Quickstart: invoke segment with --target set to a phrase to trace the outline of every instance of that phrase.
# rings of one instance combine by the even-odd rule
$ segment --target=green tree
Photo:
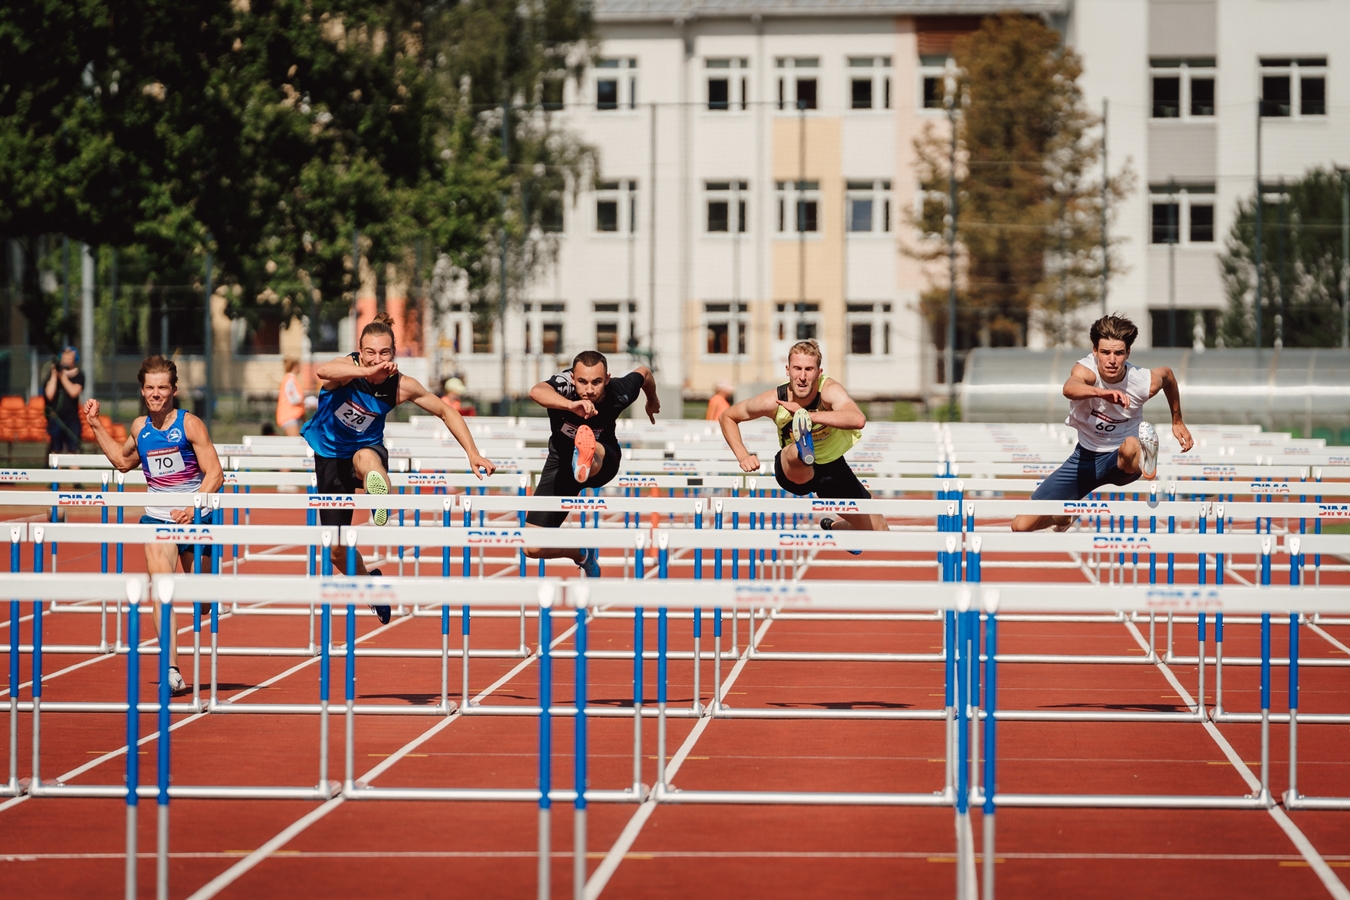
[[[1285,347],[1339,347],[1342,334],[1341,280],[1345,262],[1342,246],[1342,173],[1315,167],[1290,185],[1267,185],[1262,207],[1261,274],[1262,346],[1273,346],[1278,336]],[[1254,195],[1239,202],[1237,215],[1220,258],[1221,276],[1229,303],[1219,327],[1225,347],[1255,347],[1256,228]]]
[[[1039,328],[1049,343],[1059,344],[1076,337],[1076,310],[1101,298],[1103,185],[1100,179],[1101,137],[1094,133],[1101,120],[1086,109],[1078,81],[1083,65],[1076,54],[1062,45],[1060,35],[1038,19],[1011,14],[986,18],[979,29],[954,44],[956,127],[957,347],[1024,345],[1029,328]],[[947,228],[951,135],[946,125],[930,125],[916,141],[918,175],[926,198],[916,223],[925,235],[908,252],[930,264],[933,286],[922,295],[922,307],[939,348],[945,348],[948,310]],[[1133,179],[1126,172],[1109,180],[1105,191],[1111,210],[1129,190]],[[1120,272],[1120,262],[1111,255],[1110,272]]]
[[[111,0],[91,0],[77,9],[42,0],[0,9],[0,236],[21,239],[34,261],[22,304],[38,341],[60,331],[37,281],[39,235],[58,234],[89,243],[135,248],[139,279],[147,286],[198,279],[205,250],[215,251],[216,282],[234,284],[228,311],[252,318],[266,305],[286,319],[298,316],[332,320],[346,313],[358,283],[353,250],[380,276],[391,263],[416,281],[444,257],[480,290],[491,280],[499,234],[515,235],[517,248],[532,248],[542,207],[529,208],[518,165],[550,182],[583,154],[538,114],[508,116],[506,147],[500,139],[501,107],[512,102],[536,110],[542,84],[558,73],[590,35],[589,7],[571,0],[522,5],[498,1],[453,5],[415,0],[144,0],[129,10]]]

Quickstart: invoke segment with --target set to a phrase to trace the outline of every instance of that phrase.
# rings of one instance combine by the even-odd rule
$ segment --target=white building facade
[[[1140,323],[1143,347],[1211,342],[1224,297],[1217,258],[1241,200],[1255,191],[1257,106],[1264,93],[1263,184],[1295,179],[1311,165],[1350,164],[1350,72],[1336,54],[1350,28],[1350,3],[1333,0],[862,0],[848,4],[814,0],[734,0],[700,5],[664,0],[601,0],[596,8],[601,44],[598,64],[565,86],[557,121],[599,151],[597,184],[566,199],[556,263],[512,302],[503,328],[475,336],[467,312],[454,314],[426,341],[435,371],[464,374],[474,395],[493,397],[523,393],[583,349],[600,348],[618,371],[651,357],[659,383],[705,397],[719,380],[744,385],[779,381],[786,348],[801,335],[821,341],[826,367],[861,398],[928,398],[938,387],[940,361],[918,309],[919,294],[933,282],[902,249],[917,239],[907,217],[916,203],[913,141],[928,123],[944,127],[940,76],[954,38],[978,26],[980,16],[1006,10],[1046,16],[1085,59],[1082,86],[1091,109],[1108,104],[1110,170],[1131,167],[1138,187],[1116,212],[1114,230],[1124,268],[1111,280],[1108,306]]]

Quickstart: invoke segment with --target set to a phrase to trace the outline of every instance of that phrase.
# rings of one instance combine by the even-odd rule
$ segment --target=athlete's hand
[[[192,524],[193,520],[193,510],[186,508],[172,509],[170,514],[173,521],[180,525]]]
[[[91,428],[101,427],[101,423],[98,417],[100,408],[99,403],[96,399],[91,399],[84,404],[82,411]]]
[[[371,366],[367,367],[365,377],[379,376],[383,375],[385,379],[398,371],[398,366],[396,361],[392,360],[387,360]]]
[[[761,464],[757,456],[753,454],[750,454],[745,457],[738,460],[742,471],[749,473],[756,473],[761,469]]]
[[[592,401],[580,399],[571,403],[570,410],[576,414],[586,418],[594,417],[597,413],[596,407]]]
[[[660,403],[658,397],[652,396],[647,399],[645,411],[653,425],[655,422],[655,417],[660,411]]]
[[[793,401],[777,400],[778,404],[791,414],[795,414],[798,410],[803,408],[801,405]]]
[[[1173,422],[1172,433],[1179,443],[1183,453],[1187,452],[1194,447],[1194,440],[1186,425],[1182,422]]]
[[[470,470],[474,474],[481,480],[486,475],[492,475],[495,471],[495,464],[481,455],[473,454],[469,458]]]
[[[1116,390],[1102,390],[1098,395],[1099,398],[1118,405],[1123,408],[1128,409],[1130,405],[1129,395],[1122,391]]]

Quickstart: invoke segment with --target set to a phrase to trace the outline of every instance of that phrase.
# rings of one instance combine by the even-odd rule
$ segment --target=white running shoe
[[[1155,429],[1150,423],[1141,421],[1138,432],[1138,437],[1142,450],[1141,468],[1143,477],[1147,479],[1153,479],[1156,475],[1159,440]]]
[[[172,694],[177,694],[186,691],[187,687],[185,681],[178,668],[171,666],[168,671],[168,682]]]

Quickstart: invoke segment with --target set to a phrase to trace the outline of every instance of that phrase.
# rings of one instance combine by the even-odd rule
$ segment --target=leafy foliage
[[[585,163],[586,150],[557,132],[534,106],[541,84],[579,54],[590,34],[589,6],[573,1],[450,3],[411,0],[90,0],[77,4],[38,0],[0,8],[0,238],[19,238],[30,257],[23,306],[36,342],[49,344],[60,328],[37,281],[40,235],[59,234],[90,244],[135,247],[136,277],[147,285],[199,280],[206,249],[215,250],[216,282],[235,284],[228,310],[248,317],[262,304],[278,304],[283,320],[302,315],[332,321],[346,314],[359,281],[354,250],[381,278],[391,264],[411,281],[425,277],[438,257],[448,262],[472,293],[490,284],[500,234],[517,239],[517,256],[529,258],[541,210],[510,199],[524,194],[521,165],[560,178],[567,168]],[[507,116],[507,141],[500,139],[501,105],[529,106],[526,115]]]
[[[1051,345],[1070,340],[1077,328],[1075,310],[1100,298],[1102,185],[1098,175],[1103,141],[1092,133],[1101,121],[1086,109],[1077,81],[1082,69],[1078,56],[1061,45],[1059,34],[1037,19],[1009,14],[985,19],[980,29],[955,41],[957,115],[955,119],[957,199],[954,224],[958,250],[958,348],[982,344],[1012,346],[1025,344],[1028,327],[1039,328]],[[914,221],[925,235],[908,252],[930,265],[934,286],[923,295],[922,307],[939,347],[945,347],[948,289],[946,236],[950,132],[945,125],[930,124],[916,141],[919,178],[927,199]],[[1112,209],[1131,189],[1132,177],[1126,172],[1108,181],[1106,190]],[[1112,255],[1110,270],[1119,273],[1121,264]]]
[[[1342,305],[1341,283],[1345,262],[1342,240],[1342,194],[1345,176],[1325,168],[1313,168],[1296,182],[1283,187],[1267,184],[1262,209],[1262,346],[1272,346],[1278,335],[1286,347],[1324,347],[1341,345]],[[1255,195],[1239,202],[1238,213],[1220,259],[1221,275],[1229,303],[1219,327],[1225,347],[1255,346],[1256,229],[1255,224]],[[1283,195],[1283,203],[1271,195]]]

